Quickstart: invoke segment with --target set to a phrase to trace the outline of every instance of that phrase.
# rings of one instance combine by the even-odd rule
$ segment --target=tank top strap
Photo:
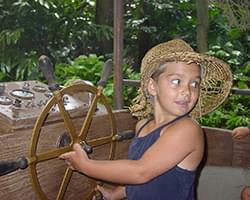
[[[160,130],[165,127],[173,123],[186,116],[188,116],[188,114],[183,115],[179,116],[172,120],[164,124],[157,128],[157,130]],[[152,119],[153,118],[148,118],[150,119],[147,119],[145,123],[140,127],[136,134],[137,137],[141,131]]]
[[[179,116],[172,120],[164,124],[157,128],[157,130],[160,130],[169,125],[177,121],[186,116],[188,116],[188,114],[183,115]]]
[[[136,134],[137,137],[141,131],[152,119],[153,118],[148,118],[150,119],[147,119],[145,123],[140,127]]]

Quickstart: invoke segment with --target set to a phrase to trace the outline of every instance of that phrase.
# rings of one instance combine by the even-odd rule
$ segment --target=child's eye
[[[191,86],[195,88],[198,88],[200,83],[196,81],[195,81],[191,83]]]
[[[175,85],[179,85],[181,81],[178,79],[174,79],[170,81],[172,82],[171,83]]]

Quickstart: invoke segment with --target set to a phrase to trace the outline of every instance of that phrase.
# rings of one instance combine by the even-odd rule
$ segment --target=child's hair
[[[129,108],[132,114],[140,119],[142,118],[146,118],[152,115],[153,111],[153,107],[152,103],[148,97],[147,86],[150,78],[157,78],[166,68],[168,62],[184,62],[188,64],[194,63],[198,64],[201,68],[202,79],[201,82],[199,102],[190,114],[195,118],[201,117],[201,116],[213,111],[224,101],[230,92],[232,84],[232,76],[230,68],[225,62],[209,55],[196,53],[186,42],[180,39],[176,39],[163,43],[159,44],[154,47],[147,52],[142,61],[141,68],[141,86],[139,90],[139,95],[134,99],[130,108]]]
[[[155,71],[151,76],[151,78],[157,81],[160,75],[165,72],[165,71],[167,67],[167,63],[162,63],[164,64],[160,64],[159,68],[155,70]]]
[[[152,79],[157,80],[158,80],[158,78],[164,71],[165,73],[165,71],[167,67],[169,62],[165,62],[165,63],[160,64],[158,69],[155,70],[155,71],[151,76]],[[202,80],[202,77],[204,77],[204,71],[203,66],[198,63],[196,63],[200,68],[200,76]],[[191,64],[193,63],[188,63]]]

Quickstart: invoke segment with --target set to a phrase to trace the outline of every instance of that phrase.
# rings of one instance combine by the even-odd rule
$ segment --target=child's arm
[[[144,154],[139,160],[93,160],[88,158],[86,152],[84,152],[79,144],[74,144],[73,151],[63,154],[58,158],[64,159],[67,164],[73,169],[77,170],[91,177],[116,183],[127,184],[139,184],[144,183],[159,175],[177,165],[180,164],[180,166],[186,169],[192,170],[196,168],[202,156],[203,137],[201,128],[193,123],[191,119],[186,119],[182,122],[177,124],[168,129],[167,134],[163,134]]]
[[[250,128],[248,127],[239,127],[235,128],[232,132],[232,137],[238,139],[240,139],[246,137],[248,135],[250,135]]]

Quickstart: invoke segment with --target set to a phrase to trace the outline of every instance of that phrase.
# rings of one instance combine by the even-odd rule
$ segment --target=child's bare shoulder
[[[194,119],[190,117],[187,117],[183,118],[183,120],[180,120],[180,124],[183,126],[188,126],[192,128],[196,128],[201,129],[201,127],[199,123]]]
[[[170,127],[171,131],[176,132],[174,133],[184,134],[188,134],[186,133],[193,134],[198,134],[202,133],[202,129],[200,125],[199,125],[197,121],[196,122],[193,118],[187,117],[182,119],[181,119],[174,124]]]

